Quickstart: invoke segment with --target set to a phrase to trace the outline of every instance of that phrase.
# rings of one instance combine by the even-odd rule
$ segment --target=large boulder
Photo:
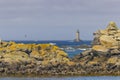
[[[109,64],[120,65],[120,61],[119,57],[112,57],[108,59],[107,63]]]
[[[115,22],[111,21],[108,25],[106,29],[107,30],[118,30],[118,28]]]
[[[98,51],[104,52],[108,52],[108,49],[105,47],[101,45],[96,45],[92,47],[93,50]]]
[[[92,45],[99,45],[110,49],[111,48],[119,48],[120,46],[120,29],[116,26],[115,22],[111,21],[108,25],[106,29],[102,30],[98,30],[98,31],[94,33],[94,38],[93,42],[94,44]]]
[[[108,35],[108,34],[107,30],[100,30],[100,34],[103,35]]]
[[[115,46],[119,43],[118,42],[110,36],[104,35],[103,34],[100,38],[100,41],[101,45],[102,45],[108,48]]]

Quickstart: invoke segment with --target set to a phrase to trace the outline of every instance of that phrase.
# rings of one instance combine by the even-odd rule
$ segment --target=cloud
[[[64,30],[64,35],[67,36],[65,39],[72,39],[74,38],[69,35],[73,35],[76,30],[80,28],[81,34],[82,37],[83,35],[84,39],[92,39],[92,33],[98,29],[102,28],[106,28],[105,27],[109,21],[116,21],[120,26],[120,21],[119,17],[120,11],[119,9],[120,5],[119,6],[120,1],[118,0],[0,0],[0,36],[2,36],[5,38],[3,39],[23,39],[23,37],[19,37],[27,33],[27,34],[32,35],[32,40],[33,39],[39,39],[39,38],[34,36],[34,35],[39,34],[38,36],[41,36],[40,40],[41,39],[54,39],[56,33],[56,37],[58,33],[59,35],[60,36],[55,38],[56,39],[63,39],[61,31],[63,32]],[[19,33],[14,37],[13,38],[14,33],[17,32]],[[9,36],[5,37],[4,36],[9,35],[6,33],[5,32],[11,33]],[[42,37],[43,35],[43,34],[47,37]],[[68,32],[65,34],[66,30]],[[31,38],[31,37],[29,38],[30,40]],[[47,33],[46,31],[47,29]]]

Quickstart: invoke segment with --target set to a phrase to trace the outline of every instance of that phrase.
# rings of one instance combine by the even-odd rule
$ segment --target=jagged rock
[[[112,57],[108,59],[107,63],[109,64],[120,65],[120,58],[118,57]]]
[[[85,73],[89,73],[90,74],[92,72],[100,74],[116,74],[120,75],[120,48],[120,30],[119,30],[114,22],[110,22],[106,29],[104,30],[98,30],[98,31],[94,33],[95,37],[93,41],[93,45],[91,50],[87,50],[87,51],[81,53],[81,54],[77,55],[73,58],[73,62],[74,61],[78,63],[82,66],[82,71],[83,69],[85,75]]]
[[[38,51],[33,51],[30,53],[30,57],[33,58],[37,59],[38,60],[43,61],[43,57],[41,55]]]
[[[87,50],[82,53],[83,57],[84,56],[91,54],[92,50],[90,49],[91,50]],[[81,55],[81,54],[80,53],[80,55]]]
[[[101,35],[108,35],[108,34],[107,30],[99,30]]]
[[[107,27],[106,30],[118,30],[118,28],[115,22],[111,21]]]
[[[61,68],[65,68],[60,66],[63,65],[65,65],[65,67],[71,66],[75,65],[73,64],[75,63],[72,63],[68,57],[67,53],[66,53],[63,51],[58,47],[54,45],[48,44],[27,44],[11,42],[3,42],[3,44],[1,44],[0,49],[0,71],[3,73],[7,73],[5,74],[11,73],[9,74],[16,73],[21,73],[23,74],[30,73],[28,74],[35,73],[43,74],[50,73],[48,74],[52,73],[52,74],[56,73],[58,72],[56,71],[60,69],[60,73],[62,70]],[[52,72],[52,70],[55,70],[55,72],[53,73]],[[9,69],[11,70],[8,70]]]
[[[94,33],[95,39],[94,37],[93,44],[94,42],[93,46],[93,50],[96,46],[97,45],[98,47],[98,45],[102,46],[107,49],[112,49],[110,48],[116,49],[114,48],[118,49],[120,46],[120,31],[118,27],[116,26],[115,22],[110,22],[106,29],[102,30],[98,30],[98,31]]]
[[[120,50],[116,49],[112,49],[111,51],[110,49],[110,54],[115,55],[116,55],[120,54]]]
[[[95,37],[92,43],[92,47],[94,45],[100,45],[99,37]]]
[[[101,47],[102,46],[103,46],[107,48],[109,48],[117,45],[117,41],[110,36],[104,35],[103,34],[100,38]]]
[[[98,51],[104,52],[108,52],[108,49],[105,47],[101,45],[96,45],[92,47],[93,50]]]

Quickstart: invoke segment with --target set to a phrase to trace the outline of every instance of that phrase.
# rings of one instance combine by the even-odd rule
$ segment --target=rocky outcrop
[[[63,51],[58,47],[54,45],[48,44],[26,44],[18,43],[20,44],[13,42],[2,42],[0,45],[0,74],[33,74],[31,73],[36,74],[55,74],[64,72],[61,70],[65,70],[68,65],[71,66],[72,66],[74,62],[70,61],[70,59],[68,57],[67,53],[66,53]]]
[[[94,46],[99,45],[107,49],[111,49],[118,48],[120,47],[120,29],[116,26],[115,22],[110,22],[106,29],[104,30],[98,30],[98,31],[94,33],[95,39],[94,37],[93,44],[93,50],[96,50],[97,52],[97,48],[94,47]]]
[[[114,75],[112,74],[120,75],[120,43],[119,45],[120,39],[120,30],[119,30],[114,22],[110,22],[108,26],[105,30],[100,30],[94,33],[95,37],[93,41],[93,44],[92,49],[86,51],[80,54],[75,56],[73,59],[74,62],[78,63],[82,66],[82,70],[83,70],[86,75],[86,73],[93,74],[107,74],[107,75],[109,74]]]
[[[77,63],[78,63],[83,67],[80,69],[83,69],[81,70],[85,72],[82,74],[89,74],[104,75],[120,75],[120,53],[110,54],[110,53],[95,51],[90,50],[90,51],[83,52],[83,53],[76,56],[75,56],[73,60]]]

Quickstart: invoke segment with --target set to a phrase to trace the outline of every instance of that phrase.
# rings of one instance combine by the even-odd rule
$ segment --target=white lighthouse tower
[[[79,30],[77,30],[76,35],[76,37],[74,41],[76,42],[80,42],[80,34]]]

